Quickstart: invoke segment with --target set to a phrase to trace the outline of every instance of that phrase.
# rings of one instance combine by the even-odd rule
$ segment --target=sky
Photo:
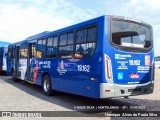
[[[0,0],[0,40],[13,43],[24,39],[29,36],[45,31],[51,31],[71,25],[97,17],[104,15],[113,15],[124,16],[137,19],[148,23],[153,26],[153,32],[155,52],[155,56],[160,56],[160,18],[160,11],[159,13],[160,7],[159,0],[85,0],[87,1],[81,0]]]

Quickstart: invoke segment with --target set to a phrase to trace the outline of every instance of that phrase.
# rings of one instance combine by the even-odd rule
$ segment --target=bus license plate
[[[136,78],[139,78],[139,74],[130,74],[130,78],[134,78],[132,79]]]

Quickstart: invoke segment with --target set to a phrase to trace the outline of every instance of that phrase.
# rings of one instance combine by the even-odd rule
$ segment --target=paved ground
[[[6,76],[0,76],[0,111],[76,111],[75,107],[79,107],[81,108],[84,106],[114,106],[137,106],[143,108],[142,110],[143,112],[143,109],[153,111],[158,110],[160,111],[160,81],[160,69],[156,69],[155,74],[155,87],[154,92],[153,94],[136,96],[130,97],[130,99],[120,98],[109,99],[103,100],[96,100],[83,97],[62,93],[57,94],[59,95],[48,97],[43,95],[42,92],[41,87],[29,84],[30,83],[22,82],[15,82],[10,79],[10,77]],[[105,120],[110,119],[129,119],[127,118],[122,118],[96,117],[81,117],[81,119],[105,119]],[[81,114],[86,114],[96,116],[97,114],[101,114],[104,115],[104,112],[99,112],[89,113],[85,112]],[[66,119],[80,119],[79,117],[74,117],[76,118],[65,118]],[[65,119],[63,118],[57,117],[58,118],[54,118],[55,119]],[[10,118],[3,118],[1,119],[7,120]],[[52,118],[43,118],[44,119],[49,120],[47,119],[54,119]],[[21,120],[23,118],[16,118]],[[148,118],[151,119],[156,119],[154,118]],[[140,118],[143,119],[147,119],[145,118]],[[128,118],[131,119],[133,118]]]

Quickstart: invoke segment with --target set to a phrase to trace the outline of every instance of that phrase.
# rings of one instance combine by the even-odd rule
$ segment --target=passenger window
[[[38,40],[36,50],[36,57],[38,58],[42,58],[42,54],[41,50],[42,46],[42,40]]]
[[[58,36],[54,37],[53,46],[56,47],[57,47],[58,43],[58,37],[56,37]]]
[[[97,40],[97,28],[95,27],[96,28],[92,28],[88,29],[87,40],[87,42],[93,42]]]
[[[65,34],[61,35],[60,37],[60,41],[59,45],[60,43],[59,48],[59,57],[62,58],[68,58],[68,59],[73,57],[73,48],[74,38],[74,34],[72,31],[71,33]],[[64,35],[66,36],[64,37],[63,35]],[[63,37],[63,42],[62,40]]]
[[[53,41],[53,37],[49,37],[51,38],[48,38],[47,42],[47,46],[52,46]]]
[[[69,33],[68,36],[68,44],[73,44],[74,40],[74,33]]]
[[[82,58],[92,57],[94,53],[96,44],[95,43],[94,41],[93,43],[89,43],[81,44],[76,45],[76,50],[75,57],[79,59]]]
[[[38,43],[36,49],[36,57],[39,58],[44,58],[45,56],[45,51],[46,43],[46,39],[42,39],[44,40],[38,40]]]
[[[76,42],[77,43],[82,43],[86,42],[86,37],[87,31],[88,30],[85,29],[77,31]]]
[[[67,39],[67,34],[64,34],[60,36],[60,46],[65,45],[66,45]]]
[[[47,49],[46,56],[47,58],[56,57],[57,49],[57,47],[58,37],[50,37],[49,39],[48,37],[47,44]]]
[[[69,45],[71,46],[67,46],[59,47],[60,55],[61,58],[72,58],[73,54],[73,45]]]
[[[42,48],[42,40],[38,40],[37,46],[37,50],[43,49]]]
[[[76,46],[75,58],[79,59],[84,58],[89,58],[93,56],[96,46],[97,36],[97,29],[97,28],[95,27],[87,29],[87,32],[86,29],[78,31],[77,33]],[[80,39],[82,40],[79,39],[82,38],[82,37],[79,37],[80,36],[82,36],[82,35],[81,31],[82,32],[83,30],[83,34],[85,30],[87,34],[85,35],[84,36],[88,35],[87,36],[87,40],[85,40],[85,36],[84,38],[83,36],[83,38],[84,39],[84,40]],[[81,32],[81,35],[80,34]]]
[[[36,43],[35,43],[31,45],[31,58],[35,58],[36,56],[36,48],[35,50]]]
[[[46,39],[42,39],[44,40],[42,41],[43,47],[41,48],[45,48],[46,43]]]
[[[21,45],[20,54],[20,58],[23,59],[27,59],[28,53],[28,51],[27,44],[23,44]]]

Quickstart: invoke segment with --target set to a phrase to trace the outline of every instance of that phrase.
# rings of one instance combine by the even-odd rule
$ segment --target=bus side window
[[[86,43],[86,41],[87,29],[85,29],[77,31],[76,38],[76,48],[75,57],[79,59],[84,57],[84,54],[86,49],[86,45],[83,43]]]
[[[36,50],[36,57],[39,58],[44,58],[45,56],[45,51],[46,43],[46,39],[42,39],[44,40],[38,40]]]
[[[35,47],[36,43],[34,44],[32,44],[31,47],[31,55],[30,53],[31,57],[31,58],[35,58],[36,56],[36,51]]]
[[[38,40],[36,48],[36,58],[42,58],[42,51],[41,53],[42,47],[42,40]]]
[[[20,58],[22,59],[26,59],[28,55],[28,53],[27,44],[25,43],[21,45],[20,52]]]
[[[97,27],[92,27],[94,28],[89,28],[87,34],[87,57],[92,57],[94,53],[96,47],[97,35]]]
[[[67,34],[68,33],[60,35],[60,41],[59,45],[60,43],[59,48],[59,57],[62,58],[68,58],[68,59],[73,57],[73,51],[74,37],[74,33],[72,32],[69,33]]]
[[[84,58],[88,58],[93,56],[95,49],[97,37],[97,29],[96,27],[92,27],[94,28],[85,29],[77,31],[76,42],[76,47],[75,58],[79,59]]]
[[[47,58],[56,57],[57,52],[57,48],[58,38],[57,36],[55,37],[51,37],[47,39],[47,44],[46,48],[47,46],[46,51],[46,56]]]
[[[93,28],[88,29],[87,40],[87,42],[95,42],[97,39],[97,28],[95,27]]]
[[[42,44],[42,57],[44,58],[45,57],[45,53],[46,43],[46,39],[43,39]]]

